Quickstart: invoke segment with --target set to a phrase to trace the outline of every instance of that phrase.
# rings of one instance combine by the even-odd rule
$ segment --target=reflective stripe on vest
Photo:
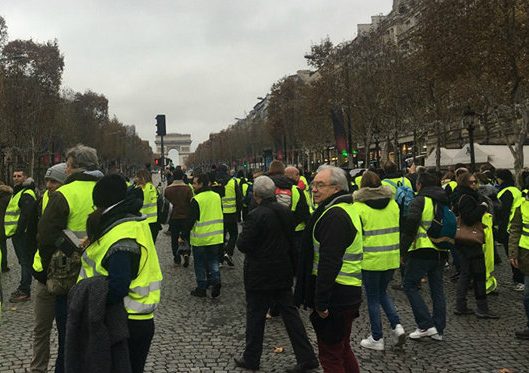
[[[199,206],[200,217],[194,224],[190,233],[190,242],[192,246],[208,246],[224,243],[224,230],[222,204],[220,196],[214,192],[209,190],[197,194],[192,198],[195,199]]]
[[[497,286],[497,282],[495,278],[492,274],[494,270],[494,248],[493,225],[493,216],[488,212],[483,215],[482,219],[482,223],[484,228],[484,236],[485,240],[482,247],[484,254],[485,265],[486,273],[486,292],[487,294],[495,290]]]
[[[362,226],[363,240],[363,254],[362,269],[373,271],[384,271],[400,267],[400,234],[399,223],[400,211],[398,205],[394,200],[390,200],[387,206],[383,209],[375,209],[362,202],[354,202],[353,207],[359,215]]]
[[[519,242],[519,247],[524,249],[529,250],[529,201],[523,198],[520,206],[520,210],[522,217],[522,230]]]
[[[497,199],[500,200],[500,199],[506,191],[507,191],[511,192],[513,199],[513,200],[510,211],[509,217],[509,221],[507,227],[507,231],[511,230],[510,229],[510,223],[514,216],[514,214],[516,210],[521,204],[523,199],[522,194],[522,192],[517,188],[513,186],[512,186],[502,189],[497,195]]]
[[[232,177],[225,186],[225,194],[222,198],[222,209],[224,214],[236,213],[236,180]]]
[[[140,212],[147,217],[146,220],[147,223],[157,223],[157,202],[158,194],[156,189],[152,183],[148,182],[142,187],[143,193],[143,205]]]
[[[144,218],[124,218],[117,222],[95,242],[90,245],[84,252],[81,261],[83,265],[77,281],[96,276],[108,276],[108,272],[102,264],[110,247],[115,243],[123,239],[134,239],[140,247],[141,252],[140,256],[139,271],[137,275],[130,284],[128,294],[124,299],[124,305],[130,319],[149,319],[153,317],[153,313],[159,303],[162,275],[157,255],[148,224]]]
[[[424,197],[424,206],[423,210],[420,224],[417,233],[416,238],[413,243],[409,250],[410,251],[421,249],[429,248],[434,249],[437,251],[445,251],[437,248],[428,237],[427,232],[431,225],[434,217],[434,207],[432,199],[429,197]]]
[[[43,270],[42,261],[40,255],[40,254],[38,247],[35,253],[33,262],[32,267],[35,272],[42,272]],[[41,213],[41,217],[49,201],[49,192],[50,191],[46,190],[43,195],[42,200]]]
[[[5,235],[7,237],[11,237],[16,233],[20,216],[20,208],[18,205],[22,195],[27,194],[36,200],[35,192],[32,189],[24,188],[17,193],[11,197],[5,213],[4,223]]]
[[[316,222],[312,233],[313,243],[313,265],[312,274],[318,276],[318,269],[320,253],[320,243],[316,239],[314,233],[317,226],[322,217],[332,208],[340,208],[344,210],[351,220],[353,225],[357,231],[357,233],[354,240],[349,247],[346,248],[342,261],[342,265],[338,274],[335,280],[336,283],[349,286],[362,286],[361,265],[363,256],[362,249],[362,244],[361,225],[359,216],[350,203],[339,203],[326,209]]]

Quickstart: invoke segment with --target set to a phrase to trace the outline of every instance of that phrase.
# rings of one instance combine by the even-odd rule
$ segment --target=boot
[[[475,313],[478,318],[487,319],[499,319],[499,316],[491,312],[488,307],[488,303],[486,298],[484,299],[480,299],[476,300],[477,308],[475,312]]]

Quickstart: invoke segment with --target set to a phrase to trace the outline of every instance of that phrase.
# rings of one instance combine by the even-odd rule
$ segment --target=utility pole
[[[161,153],[160,161],[161,171],[161,182],[165,181],[165,172],[164,174],[165,168],[164,143],[163,141],[166,134],[166,118],[164,114],[159,114],[155,117],[156,121],[156,126],[157,128],[156,133],[159,137],[160,135]]]

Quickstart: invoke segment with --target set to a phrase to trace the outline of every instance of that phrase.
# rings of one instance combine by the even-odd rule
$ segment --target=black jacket
[[[449,201],[446,193],[441,187],[437,186],[423,187],[418,193],[418,194],[410,204],[407,216],[403,220],[401,227],[401,238],[400,247],[402,257],[407,255],[429,259],[439,258],[439,252],[433,249],[424,248],[420,250],[415,250],[409,253],[408,250],[415,239],[422,220],[422,215],[425,204],[425,196],[433,199],[434,204],[439,203],[448,205]],[[447,259],[447,254],[443,252],[441,255],[443,259]]]
[[[481,221],[484,213],[487,211],[488,207],[484,197],[477,192],[470,188],[464,187],[457,187],[460,191],[460,198],[454,213],[459,216],[464,224],[471,226]],[[482,257],[484,254],[481,245],[467,246],[461,246],[459,245],[455,247],[459,250],[459,253],[469,258]]]
[[[346,192],[338,192],[321,203],[313,215],[304,232],[300,265],[298,273],[295,293],[296,303],[322,311],[329,309],[335,310],[357,308],[361,302],[361,287],[341,285],[335,282],[343,262],[343,256],[347,247],[354,241],[357,232],[346,212],[342,209],[332,209],[319,219],[329,206],[342,202],[352,203],[352,195]],[[312,231],[320,244],[320,254],[318,270],[318,276],[312,276],[313,250]]]
[[[245,289],[250,291],[265,290],[291,289],[294,272],[295,249],[293,244],[294,224],[292,213],[284,206],[279,204],[273,199],[263,200],[261,204],[251,211],[243,224],[243,229],[237,240],[237,248],[245,254],[244,269],[244,279]]]

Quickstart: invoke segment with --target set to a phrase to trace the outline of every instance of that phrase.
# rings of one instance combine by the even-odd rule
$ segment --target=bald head
[[[285,168],[285,176],[297,183],[299,181],[300,175],[299,171],[296,167],[292,166],[289,166]]]

